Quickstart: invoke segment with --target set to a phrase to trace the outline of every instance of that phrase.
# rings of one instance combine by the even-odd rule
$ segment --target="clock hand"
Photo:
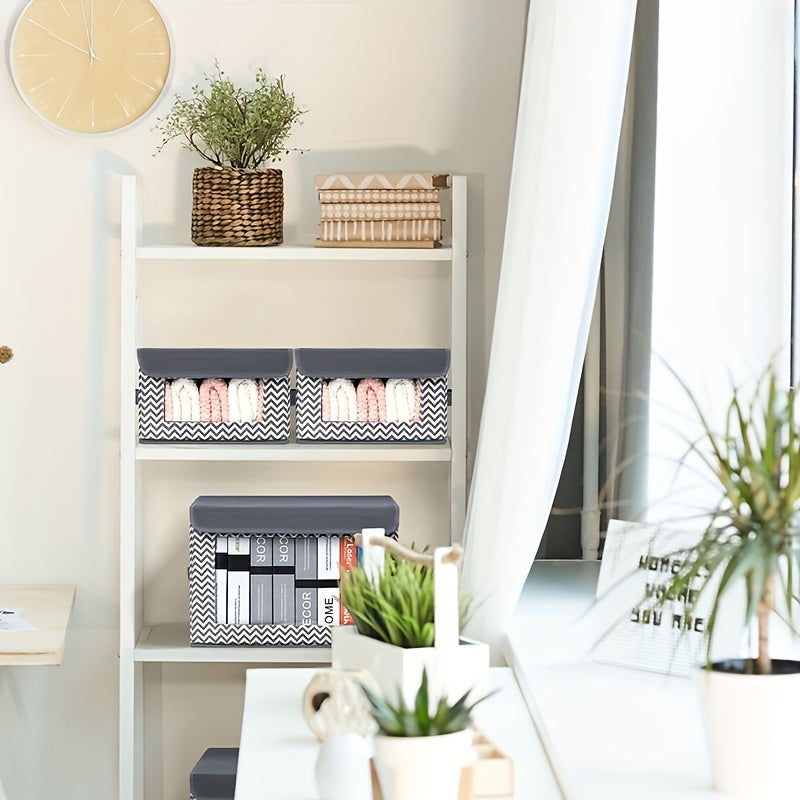
[[[92,54],[87,50],[61,37],[43,25],[31,19],[30,22],[44,31],[57,40],[77,50],[91,58]]]
[[[87,18],[86,8],[84,0],[80,0],[80,3],[84,28],[86,35],[90,59],[90,64],[92,64],[96,58],[93,46],[93,17],[94,5],[92,0],[90,8],[91,24]]]

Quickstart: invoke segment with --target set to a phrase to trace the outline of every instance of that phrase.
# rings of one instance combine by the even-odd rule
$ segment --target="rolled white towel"
[[[393,378],[386,381],[386,422],[413,422],[416,418],[415,400],[416,394],[415,381],[408,379],[401,379]]]
[[[329,417],[331,421],[357,421],[357,401],[356,388],[351,380],[343,378],[336,378],[328,382]]]
[[[195,381],[187,378],[179,378],[171,382],[170,388],[172,395],[172,412],[174,421],[200,421],[200,405],[199,390]]]
[[[258,420],[259,412],[259,389],[257,381],[253,379],[230,379],[228,386],[229,417],[231,422],[253,422]]]

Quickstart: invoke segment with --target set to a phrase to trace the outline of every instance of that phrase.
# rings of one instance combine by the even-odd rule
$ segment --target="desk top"
[[[34,628],[30,630],[0,630],[0,665],[59,665],[62,659],[66,630],[74,599],[75,587],[71,585],[16,585],[2,584],[0,588],[0,609],[15,609],[26,622]]]
[[[247,670],[246,686],[235,800],[315,800],[318,796],[313,774],[319,746],[302,717],[300,699],[316,669],[260,668]],[[476,725],[492,742],[514,761],[516,800],[563,800],[511,669],[496,668],[491,670],[489,685],[500,690],[476,708],[474,714]]]
[[[691,678],[664,675],[592,662],[591,647],[603,630],[593,612],[599,562],[540,561],[534,564],[507,634],[507,661],[513,666],[568,800],[723,800],[723,795],[712,791],[708,754],[698,693]]]

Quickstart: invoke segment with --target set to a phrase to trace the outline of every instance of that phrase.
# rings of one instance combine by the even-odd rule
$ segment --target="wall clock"
[[[151,108],[165,88],[171,61],[170,37],[163,19],[149,0],[31,0],[18,18],[11,37],[10,62],[13,79],[20,94],[31,110],[47,123],[61,130],[84,134],[103,134],[123,128],[137,120]]]

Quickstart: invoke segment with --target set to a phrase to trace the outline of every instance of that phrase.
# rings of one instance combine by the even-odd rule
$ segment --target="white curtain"
[[[496,662],[501,637],[537,551],[553,499],[565,453],[586,346],[609,211],[630,58],[636,0],[531,0],[528,22],[507,222],[488,376],[464,537],[463,590],[481,600],[466,633],[490,644]]]

